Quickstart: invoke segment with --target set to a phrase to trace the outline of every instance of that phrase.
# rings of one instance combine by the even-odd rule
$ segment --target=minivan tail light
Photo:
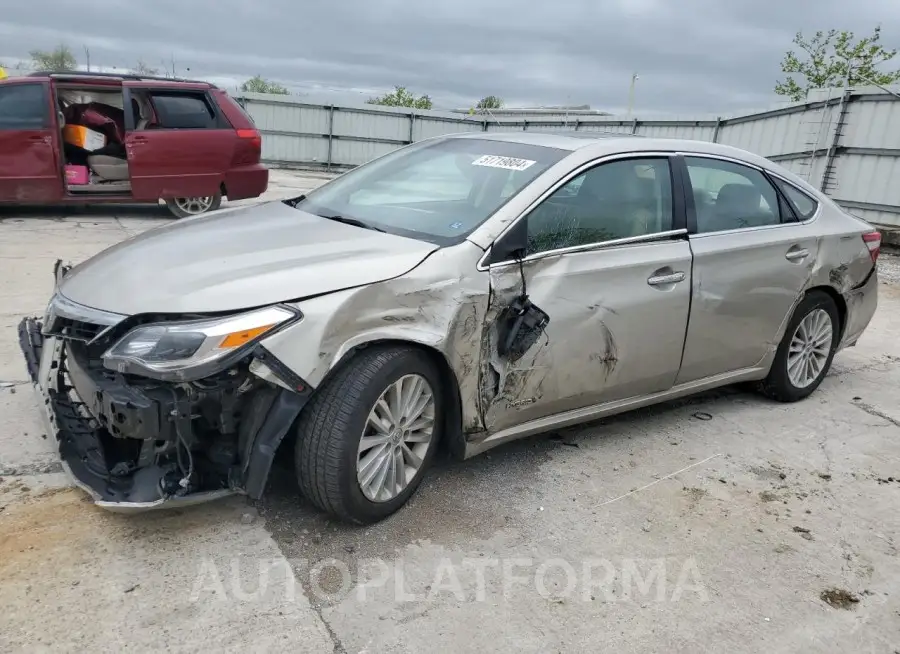
[[[238,139],[238,143],[232,163],[233,166],[254,165],[260,163],[261,153],[261,146],[262,142],[260,133],[257,129],[249,128],[239,128],[235,130]]]
[[[881,234],[877,231],[873,231],[862,234],[862,238],[868,248],[872,261],[876,263],[880,252],[881,242]]]
[[[261,150],[261,135],[256,129],[238,129],[236,130],[238,138],[249,140],[251,146]]]

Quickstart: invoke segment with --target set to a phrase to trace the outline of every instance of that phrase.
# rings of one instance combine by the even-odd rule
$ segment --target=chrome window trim
[[[503,230],[497,235],[477,264],[477,270],[486,271],[490,267],[485,263],[493,248],[493,244],[500,240],[517,224],[524,219],[539,205],[563,186],[586,171],[605,163],[625,159],[657,159],[664,158],[668,160],[677,153],[673,151],[631,151],[605,155],[584,163],[570,171],[546,190],[505,226]],[[657,241],[661,238],[668,238],[680,234],[687,234],[687,230],[683,229],[606,241],[532,254],[521,260],[526,263],[544,255],[553,256],[574,252],[626,245],[647,240]],[[518,262],[512,261],[504,261],[490,265],[500,266]],[[677,192],[673,185],[673,196]],[[671,171],[672,163],[668,161],[669,166]]]
[[[691,240],[708,236],[716,236],[724,234],[737,234],[762,230],[809,225],[816,221],[821,213],[822,202],[812,196],[817,205],[816,211],[809,219],[795,222],[780,222],[776,224],[750,227],[743,227],[726,230],[720,230],[713,232],[698,232],[690,233],[688,237]],[[762,173],[779,179],[805,195],[810,196],[808,192],[804,191],[781,175],[761,166],[727,156],[684,151],[676,153],[684,157],[713,159],[724,161],[756,170]],[[773,185],[774,190],[779,194],[781,192]],[[684,164],[687,169],[688,165],[686,159]]]
[[[687,235],[688,229],[682,228],[680,229],[667,231],[581,245],[538,252],[521,259],[521,263],[527,263],[549,257],[603,250],[632,245],[653,244],[670,241],[673,237]],[[509,260],[490,264],[486,263],[492,248],[488,248],[477,263],[476,269],[483,272],[491,269],[504,267],[512,265],[518,265],[519,260]]]

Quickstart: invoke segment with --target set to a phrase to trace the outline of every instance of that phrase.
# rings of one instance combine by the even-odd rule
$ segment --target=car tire
[[[344,365],[318,389],[298,420],[295,453],[295,466],[301,493],[317,508],[347,522],[358,524],[369,524],[385,518],[403,506],[416,490],[434,458],[441,435],[445,406],[442,380],[438,369],[425,352],[412,347],[377,347],[363,350]],[[399,389],[410,398],[414,393],[414,382],[425,386],[420,401],[430,392],[432,400],[412,422],[403,422],[408,427],[419,427],[431,419],[430,437],[426,443],[421,441],[427,431],[399,432],[400,419],[384,420],[383,403],[394,403],[385,395]],[[364,482],[378,466],[377,461],[391,461],[392,455],[394,467],[387,463],[385,487],[377,494],[378,477],[367,486]],[[366,434],[384,441],[369,448],[360,442]],[[395,470],[402,470],[402,474],[392,475]],[[410,441],[397,441],[408,436]]]
[[[220,208],[222,201],[222,195],[220,191],[214,195],[201,198],[171,198],[165,200],[166,206],[173,215],[178,218],[186,218],[205,214]]]
[[[788,325],[768,375],[759,385],[759,390],[772,399],[783,402],[794,402],[804,399],[817,389],[829,370],[839,342],[841,330],[840,316],[835,301],[826,293],[812,290],[798,305]],[[805,362],[812,360],[808,367]],[[826,332],[830,328],[830,338]]]

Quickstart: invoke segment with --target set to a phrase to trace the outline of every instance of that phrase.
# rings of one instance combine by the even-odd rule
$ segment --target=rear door
[[[49,81],[4,81],[0,86],[0,201],[38,203],[59,201],[63,194],[62,176],[54,125]]]
[[[678,384],[720,374],[755,367],[777,344],[777,336],[810,275],[817,253],[818,242],[813,225],[800,221],[761,169],[731,160],[697,155],[686,155],[675,160],[685,165],[689,194],[688,220],[693,261],[693,290],[688,331]]]
[[[163,86],[149,82],[125,82],[126,126],[126,147],[133,197],[140,200],[169,199],[179,197],[211,197],[219,191],[233,156],[236,134],[205,88],[199,85]],[[152,114],[145,129],[136,129],[137,121],[131,110],[131,98],[145,98]]]

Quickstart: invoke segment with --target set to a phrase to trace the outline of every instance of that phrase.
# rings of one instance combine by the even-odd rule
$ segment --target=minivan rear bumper
[[[228,199],[232,201],[258,197],[267,190],[269,177],[269,170],[261,164],[254,164],[230,169],[225,175],[225,185]]]

